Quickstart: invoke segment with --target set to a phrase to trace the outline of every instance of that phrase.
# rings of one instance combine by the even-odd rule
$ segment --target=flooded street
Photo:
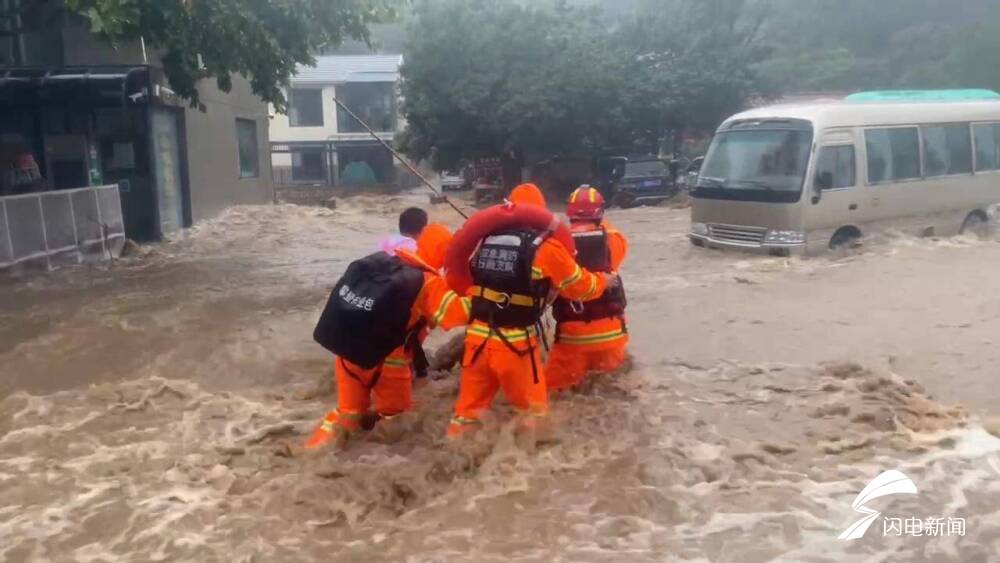
[[[375,249],[377,238],[394,231],[398,211],[425,199],[423,195],[342,199],[335,210],[290,206],[237,207],[166,244],[141,248],[135,257],[0,283],[0,559],[8,561],[606,561],[845,561],[992,561],[1000,551],[1000,440],[985,429],[1000,412],[1000,293],[1000,241],[887,237],[856,253],[809,258],[759,257],[692,248],[687,241],[688,211],[650,208],[611,212],[608,218],[632,240],[624,275],[628,295],[633,368],[553,401],[554,435],[531,445],[515,438],[509,425],[493,421],[470,443],[454,446],[442,438],[456,394],[457,375],[436,379],[417,392],[419,408],[334,454],[306,455],[296,448],[335,399],[329,384],[332,359],[310,336],[330,288],[350,261]],[[836,536],[862,516],[850,504],[870,480],[893,468],[913,479],[920,493],[872,502],[888,518],[964,517],[965,533],[916,537],[884,535],[880,518],[860,541],[840,542]],[[431,218],[459,225],[447,206],[436,206]],[[500,400],[497,421],[510,408]]]

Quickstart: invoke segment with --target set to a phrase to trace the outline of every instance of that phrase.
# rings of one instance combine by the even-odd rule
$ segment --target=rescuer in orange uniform
[[[519,412],[529,415],[525,425],[534,425],[533,420],[547,415],[548,405],[546,382],[537,326],[552,293],[577,301],[596,299],[605,291],[609,278],[583,270],[564,246],[553,238],[540,237],[538,232],[527,230],[506,230],[485,237],[471,260],[474,284],[470,292],[472,299],[471,323],[467,329],[459,393],[453,418],[448,429],[448,436],[455,438],[479,425],[481,413],[489,408],[498,390],[503,389],[505,396]],[[526,184],[515,189],[508,199],[515,204],[545,206],[544,197],[535,185]]]
[[[588,372],[610,373],[624,364],[628,336],[624,314],[626,302],[623,288],[619,284],[596,300],[580,303],[560,297],[553,303],[553,315],[557,323],[555,342],[550,352],[546,369],[548,388],[552,390],[564,389],[580,383]],[[597,189],[584,185],[571,194],[566,211],[577,248],[577,262],[583,267],[595,272],[603,272],[616,275],[627,254],[628,245],[625,237],[604,219],[605,200]]]
[[[395,349],[374,369],[364,369],[338,354],[335,365],[335,378],[337,385],[338,408],[328,413],[305,445],[310,449],[319,448],[343,434],[356,431],[362,427],[363,420],[389,419],[411,409],[413,405],[412,392],[414,375],[421,377],[426,376],[426,361],[418,343],[430,328],[439,327],[446,330],[467,324],[471,308],[470,298],[459,296],[448,288],[446,281],[438,274],[450,234],[445,227],[430,225],[418,240],[418,254],[397,248],[396,257],[406,265],[421,270],[422,284],[409,310],[407,343]],[[369,412],[374,397],[374,414],[370,412]]]
[[[435,271],[439,271],[443,268],[448,247],[454,235],[447,228],[440,224],[436,223],[431,223],[425,227],[418,239],[418,256],[428,265],[432,267]]]

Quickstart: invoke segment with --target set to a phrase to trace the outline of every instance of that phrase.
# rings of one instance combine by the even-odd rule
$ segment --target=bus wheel
[[[843,227],[836,232],[831,239],[829,246],[832,250],[853,248],[860,246],[862,235],[860,231],[854,227]]]
[[[965,219],[960,231],[961,234],[971,234],[980,238],[984,238],[990,235],[991,227],[988,217],[981,211],[977,210],[970,213]]]

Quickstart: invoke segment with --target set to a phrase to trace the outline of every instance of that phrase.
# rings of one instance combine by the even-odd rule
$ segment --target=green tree
[[[530,4],[506,0],[427,0],[417,5],[409,30],[402,71],[402,110],[409,126],[396,139],[405,152],[418,159],[429,159],[437,169],[452,168],[465,159],[498,155],[517,163],[553,154],[597,149],[607,142],[621,113],[615,101],[615,66],[607,59],[606,36],[593,10],[572,7],[560,2]]]
[[[1000,9],[991,13],[990,18],[985,18],[966,29],[961,42],[957,44],[944,65],[954,82],[969,87],[990,88],[1000,92],[1000,59],[997,55],[1000,51]]]
[[[656,151],[665,132],[690,127],[712,127],[761,91],[748,64],[758,51],[753,42],[753,22],[742,1],[710,0],[711,7],[694,0],[639,2],[634,11],[607,12],[558,1],[527,3],[510,0],[426,0],[418,5],[409,32],[402,72],[403,112],[409,127],[397,138],[402,148],[414,158],[430,158],[436,169],[447,168],[477,156],[500,155],[524,163],[559,154],[605,154],[613,152]],[[729,10],[729,16],[721,19],[715,9]],[[677,9],[663,10],[664,5],[676,5]]]
[[[652,146],[669,131],[677,133],[685,129],[712,129],[729,115],[743,108],[751,98],[770,96],[770,91],[754,70],[754,65],[770,53],[759,41],[759,30],[768,13],[765,5],[748,0],[646,0],[639,5],[634,13],[626,16],[614,32],[615,42],[626,65],[626,86],[622,94],[626,96],[634,134]]]
[[[231,75],[238,74],[248,78],[255,93],[283,111],[286,102],[283,92],[297,64],[314,64],[312,53],[327,45],[338,44],[346,38],[369,40],[369,25],[393,15],[397,0],[17,0],[7,3],[11,8],[0,15],[0,35],[10,35],[31,30],[29,26],[44,26],[81,16],[93,31],[114,45],[144,39],[148,47],[159,51],[165,72],[174,90],[194,103],[198,101],[197,81],[213,76],[223,91],[231,89]]]
[[[1000,75],[987,64],[978,70],[987,74],[962,75],[963,60],[973,60],[971,53],[977,42],[983,46],[989,37],[981,31],[999,21],[998,0],[881,0],[770,0],[772,16],[763,25],[764,41],[773,47],[773,55],[758,66],[761,73],[785,92],[805,90],[854,90],[858,89],[967,87],[985,83],[997,83]]]

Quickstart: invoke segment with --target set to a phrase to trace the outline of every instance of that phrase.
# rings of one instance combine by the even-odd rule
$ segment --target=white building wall
[[[269,131],[270,141],[274,143],[288,143],[326,141],[369,141],[373,139],[368,132],[354,133],[338,133],[338,115],[337,106],[334,100],[336,93],[336,85],[314,86],[292,86],[297,89],[322,89],[323,127],[291,127],[288,114],[279,114],[271,106]],[[278,175],[287,175],[292,167],[292,155],[288,153],[271,153],[271,163]],[[396,120],[396,131],[388,132],[376,132],[381,139],[391,142],[397,132],[405,128],[406,122],[401,113],[397,111]]]
[[[288,114],[277,114],[272,106],[272,116],[270,127],[271,142],[280,142],[324,141],[336,137],[337,133],[337,109],[333,99],[336,93],[334,85],[317,88],[322,90],[323,117],[323,127],[291,127]]]

